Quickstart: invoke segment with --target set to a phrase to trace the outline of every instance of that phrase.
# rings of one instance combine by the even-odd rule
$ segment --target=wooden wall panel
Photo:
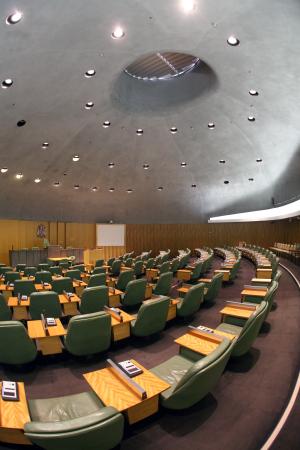
[[[88,249],[94,249],[96,244],[96,224],[80,223],[66,223],[66,246],[76,247]]]

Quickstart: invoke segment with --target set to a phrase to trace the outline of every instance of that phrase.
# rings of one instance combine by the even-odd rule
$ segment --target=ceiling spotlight
[[[253,122],[255,121],[255,117],[253,116],[248,116],[248,121]]]
[[[141,136],[143,133],[143,129],[137,129],[136,132],[137,135]]]
[[[192,184],[191,186],[192,188],[196,188],[196,184]]]
[[[49,143],[48,142],[44,142],[42,145],[42,149],[47,149],[49,147]]]
[[[21,120],[17,122],[17,126],[19,127],[23,127],[26,123],[26,121],[25,120]]]
[[[72,159],[74,162],[78,162],[80,159],[80,157],[78,155],[74,155],[72,158]]]
[[[177,131],[177,127],[171,127],[170,130],[171,133],[173,134],[177,133],[178,129]]]
[[[103,123],[103,127],[106,128],[107,128],[112,124],[108,121],[104,121]]]
[[[239,45],[240,42],[238,38],[232,35],[228,37],[227,42],[228,44],[232,46],[236,46]]]
[[[59,187],[61,183],[58,181],[57,181],[53,183],[54,188],[55,187]]]
[[[196,2],[193,0],[181,0],[181,7],[184,13],[188,14],[192,12],[196,9]]]
[[[147,163],[143,164],[143,169],[148,170],[150,166],[148,165],[150,164],[145,164]]]
[[[187,163],[185,162],[181,162],[181,167],[186,167],[187,165]]]
[[[158,191],[162,191],[163,189],[163,187],[161,186],[157,188]]]
[[[229,184],[229,182],[230,181],[226,180],[225,179],[224,184]]]
[[[85,76],[86,78],[90,78],[94,76],[96,73],[95,69],[89,69],[89,70],[85,72]]]
[[[254,178],[248,178],[249,183],[250,182],[253,182],[254,180]]]
[[[15,175],[16,179],[22,179],[23,178],[23,174],[22,173],[18,173]]]
[[[81,187],[77,184],[76,184],[72,187],[76,190],[77,190]]]
[[[92,192],[96,192],[98,189],[98,187],[96,186],[92,187],[91,190]]]
[[[258,91],[254,90],[255,89],[250,89],[249,92],[250,95],[254,96],[258,96],[259,95]]]
[[[1,168],[0,172],[1,170],[1,173],[7,173],[8,169],[7,167],[2,167],[4,168]]]
[[[258,163],[262,162],[263,161],[262,158],[257,158],[256,161]]]
[[[127,193],[130,194],[134,191],[131,189],[127,189]]]
[[[6,24],[11,25],[13,25],[19,22],[22,18],[23,14],[19,11],[15,11],[13,14],[9,15],[6,19]]]
[[[115,189],[114,188],[110,188],[109,191],[110,192],[112,192],[110,193],[114,192]]]
[[[35,178],[34,181],[36,183],[40,183],[42,180],[39,178]]]
[[[94,106],[94,103],[92,102],[87,102],[85,105],[85,109],[89,110],[90,109]]]
[[[110,168],[114,168],[115,164],[113,162],[109,162],[111,163],[108,163],[108,167]]]
[[[13,82],[12,79],[4,79],[6,80],[2,81],[1,86],[3,89],[7,89],[7,88],[12,86]]]
[[[123,29],[122,28],[118,26],[119,27],[117,27],[113,30],[112,35],[111,33],[112,38],[117,39],[123,38],[125,35],[125,33]]]
[[[219,159],[219,163],[224,164],[227,162],[223,159],[221,159],[220,161]]]
[[[215,128],[215,124],[213,122],[209,122],[208,124],[208,128],[210,129],[214,129]]]

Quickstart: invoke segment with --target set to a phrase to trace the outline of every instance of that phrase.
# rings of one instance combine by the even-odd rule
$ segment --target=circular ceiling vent
[[[174,52],[158,52],[146,55],[145,55],[137,59],[123,70],[126,73],[134,78],[141,80],[148,80],[152,81],[161,80],[167,80],[184,74],[191,71],[199,64],[200,58],[189,54]]]

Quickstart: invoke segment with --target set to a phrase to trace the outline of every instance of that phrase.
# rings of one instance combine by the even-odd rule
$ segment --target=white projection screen
[[[125,224],[96,224],[96,238],[97,244],[96,242],[97,247],[106,246],[125,246]]]

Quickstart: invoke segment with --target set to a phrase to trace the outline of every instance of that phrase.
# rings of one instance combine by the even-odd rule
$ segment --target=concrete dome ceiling
[[[7,173],[0,173],[1,217],[72,221],[85,221],[133,223],[202,222],[210,216],[267,208],[298,196],[300,184],[300,92],[299,85],[300,63],[300,4],[298,0],[255,0],[244,2],[237,0],[195,0],[192,11],[185,11],[191,1],[81,0],[0,0],[0,81],[12,79],[13,85],[0,89],[0,168],[8,168]],[[173,79],[154,82],[134,79],[123,70],[141,56],[165,51],[186,53],[201,58],[196,70]],[[22,20],[9,26],[5,19],[16,10],[23,12]],[[126,32],[122,39],[113,39],[111,34],[118,25]],[[228,45],[227,40],[233,34],[241,43],[236,46]],[[96,74],[88,78],[84,74],[92,68]],[[250,95],[248,90],[257,90],[258,95]],[[20,120],[26,121],[25,126],[16,126]],[[76,154],[81,158],[76,163],[72,159]],[[19,180],[14,176],[18,173],[24,174]],[[106,120],[111,126],[102,127]]]

